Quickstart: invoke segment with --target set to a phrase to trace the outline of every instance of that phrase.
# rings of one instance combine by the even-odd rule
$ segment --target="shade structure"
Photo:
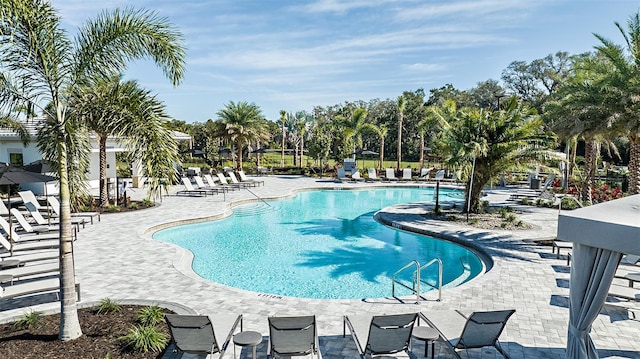
[[[22,168],[26,171],[30,172],[43,173],[49,173],[54,171],[54,170],[49,161],[42,159],[41,160],[37,160],[23,166]]]
[[[566,358],[598,358],[597,350],[590,336],[591,326],[604,304],[617,267],[623,253],[640,255],[640,195],[635,195],[560,214],[558,222],[558,240],[574,242],[571,269],[569,309],[570,313],[567,342]]]

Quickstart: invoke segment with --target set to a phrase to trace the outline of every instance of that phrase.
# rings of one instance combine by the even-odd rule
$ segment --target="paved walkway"
[[[405,304],[390,299],[350,300],[325,300],[292,298],[268,295],[231,288],[202,279],[191,271],[191,254],[173,245],[153,241],[150,236],[155,230],[177,223],[218,218],[231,212],[230,203],[256,200],[254,194],[263,198],[272,198],[293,195],[296,190],[311,188],[364,187],[374,185],[344,183],[293,176],[271,176],[262,178],[267,185],[246,191],[234,191],[224,196],[191,197],[165,196],[156,208],[129,213],[102,215],[102,221],[80,231],[75,247],[76,274],[82,289],[82,305],[89,305],[107,297],[122,302],[171,303],[177,312],[195,312],[214,316],[220,313],[243,313],[245,330],[258,330],[266,336],[258,348],[259,358],[266,358],[267,317],[273,315],[295,315],[310,313],[317,314],[322,351],[324,359],[357,358],[357,353],[351,337],[342,338],[342,315],[396,313],[422,311],[428,316],[431,311],[458,309],[465,311],[516,308],[500,340],[511,358],[563,358],[567,338],[569,269],[564,258],[558,259],[551,252],[551,247],[538,244],[533,241],[554,238],[556,230],[558,210],[531,208],[519,218],[534,225],[535,229],[515,232],[479,230],[457,224],[426,221],[421,215],[426,209],[424,204],[399,205],[385,209],[378,214],[380,219],[396,226],[426,232],[433,232],[483,248],[493,258],[494,266],[489,272],[457,288],[444,290],[442,301],[435,301],[435,293],[428,293],[419,305],[409,301]],[[628,303],[609,303],[594,323],[592,336],[602,358],[640,358],[640,311]],[[5,301],[0,304],[0,322],[25,313],[24,306],[31,305],[33,309],[47,311],[59,310],[59,306],[49,294],[24,299]],[[503,203],[509,196],[506,190],[493,190],[488,197],[492,203]],[[471,358],[480,357],[487,358],[500,357],[494,349],[471,350]],[[436,344],[437,357],[451,357],[443,345]],[[136,199],[144,196],[143,190],[130,189],[127,193]],[[415,353],[423,353],[423,344],[416,342]],[[242,352],[242,358],[250,358],[250,349]]]

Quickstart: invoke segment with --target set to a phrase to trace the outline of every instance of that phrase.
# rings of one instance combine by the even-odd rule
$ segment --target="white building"
[[[42,156],[37,146],[37,132],[43,118],[34,118],[23,122],[30,136],[31,140],[25,147],[18,134],[9,129],[0,128],[0,162],[9,163],[15,166],[23,166],[35,161],[41,160]],[[87,175],[89,188],[94,189],[99,188],[99,148],[96,136],[91,134],[91,142],[92,148],[90,156],[90,160],[89,171]],[[126,152],[126,148],[122,148],[115,137],[109,137],[107,140],[107,176],[110,183],[117,183],[116,172],[116,153],[121,152]],[[57,182],[48,182],[45,190],[44,184],[23,184],[20,188],[30,189],[37,194],[56,194],[59,192]],[[139,176],[141,170],[134,165],[133,172],[133,187],[140,187],[144,184],[144,180]],[[179,141],[183,140],[191,142],[191,136],[177,131],[173,131],[173,138]]]

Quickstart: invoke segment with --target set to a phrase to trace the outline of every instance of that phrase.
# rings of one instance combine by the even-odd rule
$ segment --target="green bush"
[[[154,206],[154,202],[148,199],[144,199],[140,202],[140,204],[145,207],[150,207]]]
[[[151,305],[153,306],[148,306],[140,309],[138,315],[138,319],[141,324],[147,326],[155,325],[161,323],[165,321],[164,316],[164,310],[156,305]]]
[[[474,225],[478,224],[479,221],[478,218],[473,218],[469,220],[469,224],[470,222],[473,226]]]
[[[149,326],[141,325],[131,327],[127,335],[119,337],[118,339],[123,346],[127,349],[139,352],[146,352],[150,351],[154,352],[158,352],[164,349],[168,339],[166,335],[161,332],[154,326]]]
[[[39,328],[41,324],[43,316],[43,313],[39,311],[33,311],[33,310],[21,316],[19,320],[14,323],[14,326],[19,329],[33,331]]]
[[[120,211],[120,207],[116,205],[112,204],[105,209],[108,212],[118,212]]]
[[[505,216],[505,221],[508,222],[514,222],[516,221],[516,217],[515,214],[509,214]]]
[[[120,312],[121,308],[120,304],[113,300],[109,298],[105,298],[103,299],[102,299],[97,307],[97,314],[106,314],[116,312]]]
[[[128,206],[128,208],[133,210],[137,210],[139,207],[137,203],[130,203]]]

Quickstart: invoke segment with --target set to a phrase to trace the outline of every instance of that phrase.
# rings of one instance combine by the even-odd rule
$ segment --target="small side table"
[[[4,269],[5,268],[9,268],[18,267],[22,265],[22,263],[20,260],[16,259],[8,259],[4,260],[1,260],[0,263],[0,268]]]
[[[12,274],[0,274],[0,283],[9,282],[10,282],[11,285],[13,285],[13,280],[14,278]]]
[[[435,329],[430,327],[424,326],[415,326],[412,331],[412,337],[418,340],[425,341],[425,351],[424,356],[427,357],[428,351],[429,342],[431,342],[431,358],[434,359],[434,345],[435,341],[439,338],[439,332]]]
[[[236,352],[235,345],[243,347],[251,346],[252,348],[253,359],[256,359],[256,346],[261,343],[262,339],[262,334],[258,332],[254,331],[243,331],[233,336],[234,348],[234,358],[236,358]]]

